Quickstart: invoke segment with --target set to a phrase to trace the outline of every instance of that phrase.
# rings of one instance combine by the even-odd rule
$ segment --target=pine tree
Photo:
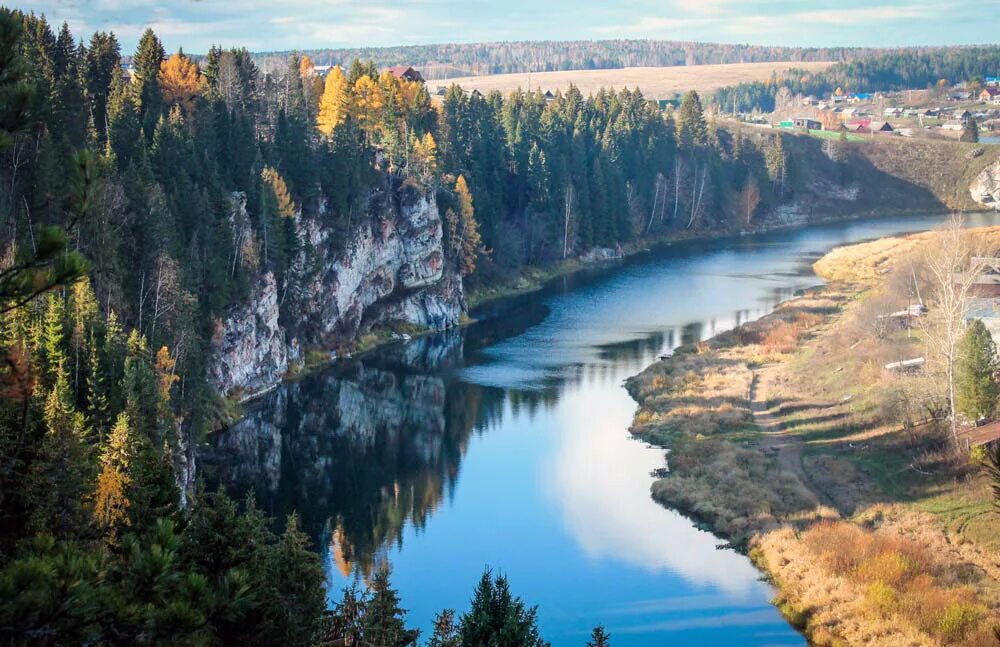
[[[419,631],[407,629],[405,625],[406,611],[400,608],[398,592],[392,588],[389,579],[391,569],[385,564],[376,572],[370,588],[371,596],[367,604],[364,620],[364,638],[366,642],[383,647],[404,647],[415,644],[419,636]]]
[[[1000,389],[997,382],[997,375],[1000,368],[995,344],[990,333],[981,320],[972,320],[960,344],[958,357],[955,368],[956,374],[955,392],[956,408],[959,413],[973,421],[992,416],[996,413]]]

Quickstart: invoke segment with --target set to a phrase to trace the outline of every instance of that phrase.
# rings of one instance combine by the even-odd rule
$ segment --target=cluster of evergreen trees
[[[615,39],[610,40],[556,41],[520,41],[465,44],[459,43],[366,48],[309,50],[305,53],[322,65],[347,65],[355,59],[370,60],[380,66],[417,65],[428,79],[448,78],[457,75],[596,69],[611,69],[639,66],[667,66],[784,61],[839,61],[876,51],[862,48],[801,48],[738,44],[653,40]],[[265,66],[286,60],[288,53],[258,53],[257,58]]]
[[[948,84],[994,76],[1000,68],[1000,47],[996,46],[909,48],[882,51],[840,62],[821,73],[812,73],[801,70],[790,70],[780,77],[775,77],[768,81],[744,83],[719,90],[714,95],[715,100],[723,111],[751,112],[755,109],[765,112],[774,111],[776,94],[784,88],[794,94],[824,96],[840,88],[845,92],[863,92],[890,91],[935,87],[942,81]]]
[[[575,89],[549,100],[540,94],[481,95],[452,88],[435,109],[424,87],[358,62],[318,79],[307,57],[292,56],[278,73],[263,73],[246,51],[213,49],[199,64],[180,51],[169,56],[152,30],[144,33],[127,73],[115,35],[101,31],[80,43],[65,24],[55,31],[43,17],[3,10],[0,14],[0,237],[4,256],[0,279],[0,637],[9,642],[157,642],[163,640],[302,644],[341,622],[348,632],[360,632],[340,611],[324,621],[323,571],[293,515],[279,535],[250,503],[242,506],[194,487],[193,445],[226,416],[226,406],[207,384],[205,364],[218,323],[264,273],[274,273],[282,296],[282,317],[294,319],[297,288],[308,270],[310,249],[299,232],[302,219],[313,219],[343,241],[361,227],[378,226],[366,209],[372,193],[406,187],[435,194],[445,225],[447,263],[470,282],[486,282],[528,263],[546,262],[665,230],[750,223],[760,204],[778,201],[795,186],[781,138],[729,134],[706,122],[696,93],[687,96],[676,117],[665,116],[636,90],[584,97]],[[538,642],[533,612],[512,598],[503,579],[480,584],[488,609],[476,607],[456,625],[458,644],[477,644],[495,627]],[[370,600],[355,591],[353,604],[382,610],[378,582]],[[234,192],[246,203],[247,224],[234,217]]]

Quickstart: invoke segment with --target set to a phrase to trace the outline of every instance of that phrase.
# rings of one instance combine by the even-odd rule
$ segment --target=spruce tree
[[[462,643],[458,625],[455,620],[455,612],[451,609],[445,609],[438,613],[434,620],[434,632],[426,647],[461,647]]]
[[[140,111],[140,120],[149,138],[152,136],[153,128],[160,116],[163,103],[159,86],[157,80],[162,62],[165,58],[165,50],[162,44],[151,29],[147,29],[142,35],[133,59],[134,71],[137,80]]]
[[[587,647],[610,647],[610,634],[608,634],[602,625],[597,625],[592,631],[591,636],[587,643]]]
[[[977,121],[973,118],[969,118],[968,122],[963,130],[960,138],[962,142],[978,143],[979,139],[979,129]]]
[[[390,584],[390,570],[387,565],[379,568],[374,577],[370,588],[371,596],[368,601],[364,618],[364,638],[365,642],[382,647],[404,647],[415,644],[419,636],[419,631],[405,628],[406,611],[401,608],[398,593]]]
[[[547,644],[540,638],[537,625],[537,607],[527,607],[521,599],[512,595],[506,577],[501,575],[494,578],[488,568],[483,574],[476,589],[470,610],[461,617],[460,634],[463,645],[487,645],[501,647],[542,647]]]
[[[677,121],[677,132],[678,144],[680,148],[687,149],[706,146],[708,141],[708,132],[699,95],[696,91],[691,90],[683,98],[679,110]]]
[[[959,345],[959,352],[955,369],[955,387],[956,411],[973,421],[992,416],[996,412],[1000,389],[997,382],[997,374],[999,368],[996,347],[992,336],[981,320],[976,319],[971,322]]]

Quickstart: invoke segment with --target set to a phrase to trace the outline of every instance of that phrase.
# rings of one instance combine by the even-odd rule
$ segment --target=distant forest
[[[774,111],[776,95],[785,87],[793,94],[820,96],[829,94],[839,87],[846,92],[869,92],[927,88],[944,81],[949,85],[966,81],[981,82],[985,77],[1000,75],[1000,46],[976,46],[967,47],[909,48],[877,52],[853,60],[840,62],[821,73],[793,70],[766,82],[745,83],[716,91],[715,100],[726,110],[736,109],[745,113],[757,109],[766,112]]]
[[[535,41],[397,46],[380,48],[321,49],[301,51],[317,64],[349,66],[353,60],[371,61],[380,67],[405,64],[419,67],[427,79],[438,79],[456,76],[569,70],[608,69],[638,66],[676,66],[708,64],[789,61],[840,61],[871,55],[879,50],[855,48],[802,48],[657,40],[581,40],[577,41]],[[283,65],[290,52],[266,52],[255,54],[256,62],[266,69],[270,64]]]

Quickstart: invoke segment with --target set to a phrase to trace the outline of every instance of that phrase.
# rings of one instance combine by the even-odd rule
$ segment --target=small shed
[[[808,130],[822,130],[823,128],[822,123],[815,119],[808,117],[794,117],[792,120],[792,124],[794,128],[802,128]]]
[[[914,358],[885,364],[884,369],[889,372],[896,373],[914,373],[920,371],[926,362],[925,357]]]

